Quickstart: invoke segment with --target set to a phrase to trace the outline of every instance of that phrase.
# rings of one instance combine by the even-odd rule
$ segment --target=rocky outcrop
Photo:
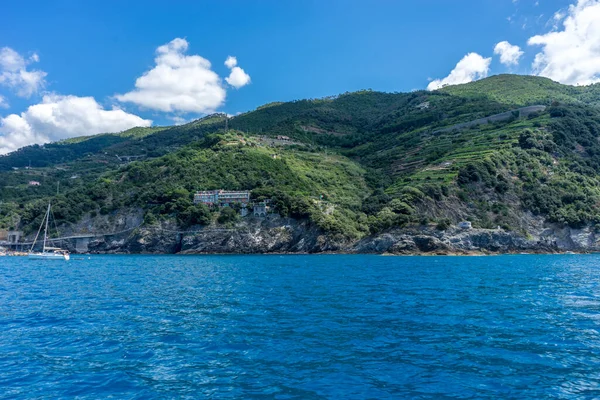
[[[141,215],[134,210],[129,214],[102,216],[100,222],[89,220],[81,222],[90,228],[116,221],[121,230],[113,234],[92,237],[86,240],[86,249],[78,242],[69,247],[74,252],[112,253],[223,254],[312,253],[430,254],[466,254],[540,252],[546,253],[570,251],[583,252],[600,250],[600,235],[592,228],[575,229],[555,224],[546,224],[540,219],[531,216],[527,218],[528,235],[500,229],[461,229],[455,226],[443,231],[431,226],[417,226],[391,230],[354,241],[350,241],[327,234],[307,221],[271,215],[266,218],[247,217],[233,226],[198,226],[182,232],[173,222],[164,221],[158,225],[136,227],[135,223],[141,223]]]
[[[439,231],[434,228],[423,228],[405,229],[387,232],[387,233],[366,238],[360,241],[354,248],[357,253],[421,254],[459,254],[484,253],[509,253],[534,251],[539,252],[554,252],[559,249],[546,243],[533,239],[528,239],[515,233],[501,230],[473,229],[463,230],[455,227],[444,231]]]
[[[97,238],[89,243],[89,251],[93,253],[137,253],[228,254],[285,253],[309,253],[342,252],[347,251],[351,244],[327,235],[307,221],[303,221],[271,215],[266,218],[249,217],[234,226],[228,227],[216,226],[194,227],[186,231],[180,231],[174,223],[165,222],[158,225],[139,227],[128,234],[112,235],[103,238]]]
[[[114,234],[130,231],[142,225],[144,213],[143,209],[139,208],[124,208],[117,211],[106,214],[87,213],[76,224],[66,224],[59,227],[60,236],[107,234],[113,233]]]
[[[533,221],[530,225],[531,231],[526,235],[521,233],[496,229],[462,229],[455,227],[442,231],[429,227],[393,230],[386,233],[365,238],[358,242],[354,247],[354,251],[358,253],[424,254],[437,254],[510,253],[532,252],[537,253],[552,253],[569,251],[578,252],[593,252],[600,251],[600,234],[591,227],[576,229],[556,224],[545,224]]]
[[[282,218],[278,216],[270,216],[266,218],[248,218],[234,227],[221,229],[208,227],[190,234],[183,234],[182,239],[181,252],[185,254],[224,253],[236,253],[240,254],[259,253],[314,253],[340,250],[342,246],[305,221],[300,221],[289,218]]]

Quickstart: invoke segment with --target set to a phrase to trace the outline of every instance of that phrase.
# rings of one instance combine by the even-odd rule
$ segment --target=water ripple
[[[66,263],[34,262],[19,258],[0,258],[0,398],[116,398],[133,399],[214,397],[219,398],[594,398],[600,397],[600,256],[514,256],[490,257],[262,256],[157,257],[153,256],[98,256]]]

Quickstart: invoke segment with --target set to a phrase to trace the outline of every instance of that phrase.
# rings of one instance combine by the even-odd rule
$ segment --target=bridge
[[[97,233],[81,234],[45,239],[49,242],[54,243],[64,241],[74,241],[74,246],[77,252],[84,253],[88,251],[88,246],[91,240],[95,238],[103,238],[109,236],[113,236],[132,231],[140,227],[141,225],[131,228],[120,231],[107,233]],[[16,242],[0,241],[0,246],[17,250],[29,250],[34,243],[33,241],[25,242]],[[38,238],[38,243],[41,241]]]
[[[74,241],[74,248],[77,253],[87,253],[89,250],[88,245],[94,238],[103,239],[107,237],[119,235],[132,231],[141,227],[139,224],[138,226],[115,232],[105,233],[98,233],[80,234],[51,238],[47,238],[47,242],[54,243],[64,241]],[[152,226],[148,226],[143,228],[152,231],[159,231],[179,235],[194,235],[203,233],[220,232],[233,232],[240,231],[236,229],[218,228],[208,228],[197,230],[184,230],[186,231],[173,230]],[[33,244],[33,241],[14,242],[0,241],[0,246],[3,247],[19,251],[29,251],[29,250]],[[40,244],[40,239],[36,242]]]

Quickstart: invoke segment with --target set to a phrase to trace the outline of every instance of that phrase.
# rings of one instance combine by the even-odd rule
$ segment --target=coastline
[[[160,224],[148,226],[142,225],[141,215],[125,212],[114,216],[113,225],[108,221],[101,221],[116,233],[101,235],[78,236],[78,232],[91,232],[98,231],[98,220],[86,219],[60,230],[66,235],[76,237],[62,243],[72,254],[196,254],[200,255],[241,254],[365,254],[398,255],[474,256],[514,254],[583,254],[600,251],[594,227],[575,229],[540,222],[535,224],[531,223],[527,232],[523,233],[499,229],[463,228],[452,226],[442,231],[434,226],[416,225],[389,229],[385,231],[354,239],[326,232],[306,220],[300,220],[272,215],[266,218],[250,218],[230,226],[196,226],[187,231],[182,231],[171,221],[164,221]]]

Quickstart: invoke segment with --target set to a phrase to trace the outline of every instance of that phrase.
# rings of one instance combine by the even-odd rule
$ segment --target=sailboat
[[[48,240],[48,230],[49,220],[51,209],[51,205],[49,201],[47,210],[43,220],[37,233],[29,253],[28,254],[28,258],[34,259],[65,260],[70,260],[70,255],[68,251],[57,247],[51,247],[46,245]],[[33,252],[34,247],[41,232],[42,228],[44,229],[44,234],[42,252]]]

